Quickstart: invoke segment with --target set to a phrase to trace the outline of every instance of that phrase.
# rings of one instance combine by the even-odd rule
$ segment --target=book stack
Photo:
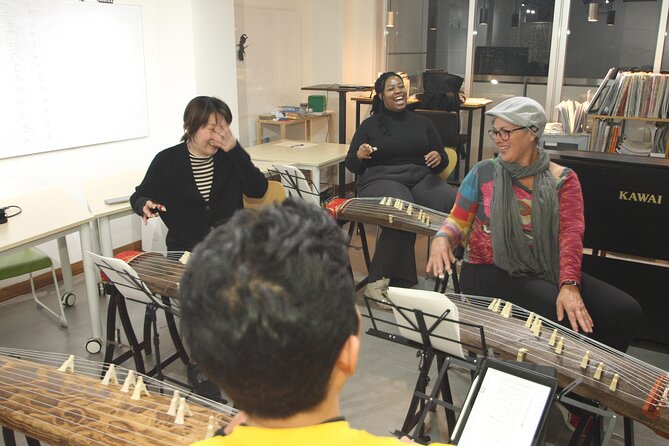
[[[619,144],[622,133],[622,128],[623,124],[621,121],[607,120],[601,120],[596,123],[594,140],[591,144],[591,150],[594,151],[615,153]]]
[[[277,119],[282,120],[294,120],[304,118],[306,114],[306,109],[302,107],[296,106],[279,106],[276,112]]]
[[[641,72],[619,72],[614,82],[605,94],[599,109],[599,114],[613,116],[643,117],[652,118],[669,118],[669,75],[665,74]]]

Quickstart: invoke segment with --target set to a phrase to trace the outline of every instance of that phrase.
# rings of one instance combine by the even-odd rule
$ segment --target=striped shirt
[[[198,157],[189,152],[190,161],[196,185],[204,200],[208,202],[213,181],[214,168],[213,157],[214,156]]]

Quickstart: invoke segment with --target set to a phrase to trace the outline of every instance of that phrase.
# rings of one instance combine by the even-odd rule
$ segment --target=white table
[[[292,165],[303,170],[310,170],[312,177],[312,182],[320,188],[320,169],[339,164],[339,188],[341,197],[345,190],[345,173],[344,162],[349,146],[345,144],[327,143],[300,141],[282,140],[246,148],[254,163],[262,161],[272,163]]]
[[[105,203],[105,199],[123,197],[129,197],[134,191],[136,186],[140,184],[145,174],[145,170],[137,170],[93,180],[83,183],[82,188],[90,211],[97,222],[100,245],[102,256],[113,257],[113,250],[110,220],[133,214],[133,211],[127,199],[120,203],[109,205]]]
[[[89,223],[94,219],[83,204],[62,188],[50,188],[11,197],[3,197],[3,204],[20,206],[23,212],[13,217],[5,224],[0,225],[0,254],[7,254],[38,245],[54,239],[57,241],[66,294],[72,290],[72,273],[69,255],[67,250],[66,235],[78,231],[80,238],[83,264],[91,325],[92,337],[86,343],[86,349],[91,353],[99,352],[102,345],[102,333],[97,288],[95,277],[96,271],[90,257],[85,253],[93,248]]]

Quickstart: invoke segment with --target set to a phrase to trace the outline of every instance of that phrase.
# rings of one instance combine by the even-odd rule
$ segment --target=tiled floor
[[[386,435],[401,427],[418,374],[416,350],[364,334],[358,371],[345,388],[341,400],[342,412],[354,427],[362,428],[379,435]],[[52,352],[68,353],[94,360],[102,360],[102,354],[90,355],[84,350],[84,343],[90,336],[88,309],[83,278],[79,275],[75,280],[75,293],[78,297],[76,305],[66,310],[70,326],[64,329],[43,311],[38,310],[28,295],[0,305],[0,346],[13,347]],[[633,356],[669,371],[669,349],[645,345],[632,347],[629,352]],[[469,385],[468,371],[455,367],[450,374],[450,378],[456,405],[462,402]],[[550,419],[549,444],[567,444],[568,432],[559,412],[555,412]],[[661,438],[640,423],[635,423],[635,439],[637,445],[647,446],[668,445],[669,441]],[[432,421],[430,433],[433,441],[448,441],[448,432],[443,411],[438,410]],[[424,271],[426,240],[420,236],[417,245],[417,261],[419,269]],[[174,350],[161,320],[161,336],[163,357]],[[174,378],[185,380],[185,369],[179,362],[168,368],[167,372]],[[139,305],[130,305],[135,326],[140,326],[143,315],[143,307]],[[354,270],[364,272],[359,250],[351,249]],[[622,445],[622,419],[619,418],[611,445]],[[45,295],[53,289],[46,289],[39,294],[48,302],[51,297]],[[418,286],[429,290],[433,283],[425,282]],[[363,318],[364,332],[370,327],[368,319]],[[369,239],[373,238],[375,231],[368,229]],[[360,305],[361,312],[366,313],[365,305]]]

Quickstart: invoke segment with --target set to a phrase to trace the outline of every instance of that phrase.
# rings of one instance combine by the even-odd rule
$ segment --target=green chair
[[[51,258],[36,248],[30,248],[14,253],[0,256],[0,280],[17,277],[25,274],[29,274],[32,293],[33,297],[39,308],[44,308],[59,320],[63,327],[67,327],[67,321],[64,312],[63,307],[68,303],[67,300],[61,302],[61,296],[55,272]],[[50,268],[52,273],[56,289],[56,295],[60,312],[60,316],[54,311],[39,300],[36,295],[33,278],[33,273],[46,268]]]

